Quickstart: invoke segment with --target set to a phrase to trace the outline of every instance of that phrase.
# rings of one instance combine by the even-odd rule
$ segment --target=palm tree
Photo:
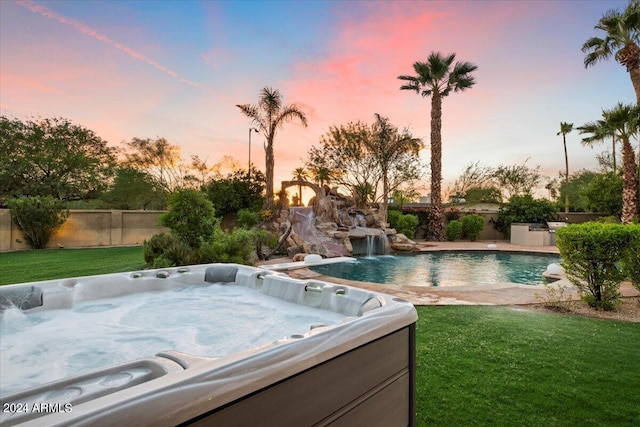
[[[380,167],[383,184],[383,198],[382,207],[379,215],[382,222],[386,223],[387,219],[387,212],[389,193],[389,171],[393,164],[400,158],[407,153],[412,153],[417,155],[424,145],[421,139],[415,138],[406,131],[400,134],[397,128],[390,123],[388,118],[383,117],[376,113],[376,122],[373,127],[373,139],[366,142],[368,149],[375,158]]]
[[[565,193],[565,214],[569,214],[569,207],[568,184],[569,173],[568,158],[566,140],[566,134],[570,133],[573,129],[573,123],[560,122],[560,132],[556,133],[558,135],[562,134],[563,138],[564,149],[565,161],[565,187],[567,187]]]
[[[279,90],[268,87],[264,87],[261,91],[259,97],[258,104],[254,105],[247,104],[237,105],[245,116],[251,119],[252,122],[265,137],[265,157],[266,169],[265,173],[266,185],[265,184],[266,194],[265,203],[266,207],[272,207],[274,203],[274,152],[273,145],[277,129],[282,127],[285,123],[296,118],[306,127],[307,123],[306,115],[295,104],[282,106],[282,96]]]
[[[441,186],[442,176],[442,141],[441,137],[442,117],[442,98],[448,95],[453,91],[457,92],[470,88],[475,84],[475,80],[471,73],[476,70],[477,66],[469,62],[456,62],[454,66],[455,53],[445,56],[432,51],[426,62],[415,62],[413,66],[416,76],[402,75],[398,79],[408,82],[400,87],[401,90],[411,90],[425,97],[431,96],[431,200],[428,239],[439,241],[444,240],[444,224],[443,220]]]
[[[606,32],[605,38],[593,37],[587,40],[582,47],[582,51],[587,54],[584,60],[585,69],[601,60],[606,60],[613,56],[615,60],[625,67],[630,76],[637,98],[637,104],[640,104],[640,0],[630,0],[627,6],[623,11],[615,10],[609,10],[603,15],[594,28]]]
[[[593,122],[589,122],[577,128],[581,134],[590,134],[592,135],[582,139],[582,144],[585,146],[592,146],[597,142],[602,142],[608,137],[612,138],[612,155],[613,171],[617,172],[616,151],[616,134],[614,129],[610,128],[610,124],[607,119],[607,118],[611,111],[603,111],[602,113],[603,119]]]
[[[308,174],[305,168],[303,167],[299,167],[293,170],[293,179],[299,181],[304,181],[308,178]],[[303,205],[302,200],[302,185],[298,185],[299,189],[299,200],[301,205]]]
[[[621,218],[621,222],[625,224],[631,223],[636,215],[638,210],[638,183],[634,151],[630,141],[633,136],[638,135],[639,131],[640,113],[640,108],[637,106],[619,103],[614,109],[602,113],[606,120],[600,120],[597,122],[591,122],[579,128],[581,133],[592,133],[591,139],[603,138],[611,135],[607,133],[607,128],[615,134],[618,140],[622,142],[623,166],[623,205]]]

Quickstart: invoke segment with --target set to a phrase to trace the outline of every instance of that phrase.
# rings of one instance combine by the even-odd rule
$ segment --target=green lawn
[[[640,426],[640,324],[517,310],[501,307],[473,306],[418,306],[419,319],[417,329],[417,371],[418,425],[423,426],[624,426]]]
[[[636,324],[484,306],[417,306],[419,317],[417,330],[417,419],[420,426],[640,426],[640,324]],[[143,264],[141,247],[70,250],[64,249],[0,253],[0,284],[15,283],[141,269]]]
[[[145,265],[141,246],[134,247],[97,248],[83,249],[54,249],[7,252],[0,253],[0,285],[91,275],[137,270],[142,269]]]

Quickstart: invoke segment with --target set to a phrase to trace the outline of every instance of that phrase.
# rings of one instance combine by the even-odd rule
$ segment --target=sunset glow
[[[565,167],[561,136],[556,136],[561,120],[579,125],[599,118],[602,110],[621,102],[634,102],[635,96],[627,71],[613,60],[585,70],[581,43],[598,33],[592,28],[606,10],[623,7],[627,1],[352,1],[266,1],[260,2],[196,1],[4,1],[0,2],[0,114],[25,120],[31,116],[62,117],[93,130],[115,147],[132,138],[163,138],[181,147],[184,159],[196,154],[211,165],[230,155],[246,166],[250,123],[234,105],[257,102],[260,88],[268,85],[281,90],[286,104],[297,104],[307,113],[309,128],[294,122],[280,130],[275,141],[275,190],[282,180],[290,180],[294,169],[303,165],[307,152],[331,126],[359,120],[372,124],[375,112],[387,117],[400,128],[408,127],[428,145],[430,100],[400,89],[399,75],[413,73],[412,63],[425,60],[430,52],[457,53],[457,59],[477,64],[476,85],[468,91],[452,94],[443,101],[443,188],[454,181],[467,164],[478,161],[487,166],[527,162],[529,166],[541,165],[544,174],[554,178]],[[577,131],[567,134],[570,170],[597,169],[595,155],[609,147],[604,145],[594,148],[582,147]],[[251,161],[264,171],[263,137],[253,135]],[[428,149],[420,155],[428,162]]]

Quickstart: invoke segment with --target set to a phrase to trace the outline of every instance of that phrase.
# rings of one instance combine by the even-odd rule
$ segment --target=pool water
[[[478,252],[448,251],[410,255],[384,256],[360,258],[356,261],[316,266],[310,267],[313,271],[326,275],[345,279],[378,283],[390,283],[398,285],[430,286],[488,285],[507,282],[520,284],[533,285],[543,284],[542,274],[550,263],[560,263],[560,257],[552,254],[532,254],[497,252]]]

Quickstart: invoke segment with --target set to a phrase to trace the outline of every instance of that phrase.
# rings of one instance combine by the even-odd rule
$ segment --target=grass
[[[418,306],[417,346],[417,425],[425,426],[640,426],[640,366],[638,355],[640,344],[640,324],[484,306]],[[0,284],[16,283],[141,269],[143,264],[141,247],[69,250],[65,249],[0,253]]]
[[[143,268],[145,264],[143,257],[142,247],[138,246],[126,247],[77,249],[55,249],[8,252],[0,253],[0,285],[91,275],[137,270]]]
[[[640,324],[514,310],[506,307],[468,306],[418,306],[419,319],[417,327],[417,371],[418,425],[423,426],[640,426],[640,365],[638,357],[640,346]]]

